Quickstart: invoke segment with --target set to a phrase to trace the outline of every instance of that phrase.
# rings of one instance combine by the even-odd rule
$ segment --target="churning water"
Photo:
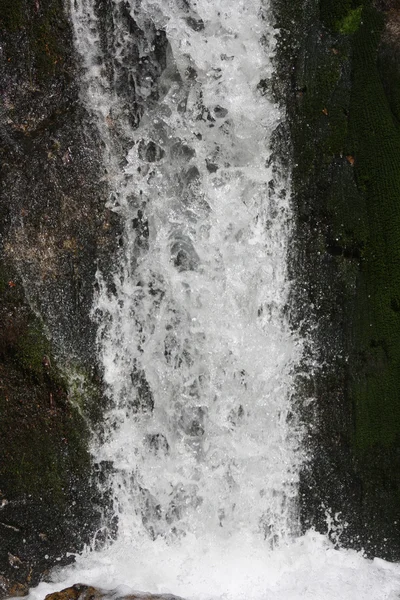
[[[153,592],[171,592],[191,599],[262,600],[327,599],[396,599],[400,590],[400,569],[381,560],[368,561],[353,551],[337,551],[324,536],[311,532],[299,537],[296,510],[298,472],[302,461],[301,432],[291,411],[295,369],[301,359],[302,341],[289,326],[287,312],[289,285],[286,263],[291,230],[291,211],[287,180],[271,153],[271,138],[283,115],[266,93],[271,75],[275,40],[267,1],[258,0],[70,0],[77,50],[82,60],[82,97],[96,123],[104,144],[104,160],[110,192],[109,208],[118,212],[125,226],[112,284],[98,275],[99,293],[92,313],[99,324],[98,344],[112,407],[106,416],[106,439],[93,445],[96,460],[113,464],[111,484],[118,527],[117,540],[101,549],[88,549],[73,567],[54,575],[58,588],[80,581],[110,588],[121,585]],[[56,586],[42,583],[31,595],[38,598]],[[100,537],[108,534],[106,521]]]

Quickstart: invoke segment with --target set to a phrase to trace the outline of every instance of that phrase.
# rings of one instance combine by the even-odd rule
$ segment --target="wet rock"
[[[223,118],[228,114],[228,110],[218,105],[214,107],[214,113],[217,118]]]
[[[102,598],[101,591],[93,587],[80,584],[76,584],[68,588],[62,590],[45,596],[45,600],[96,600]]]
[[[206,167],[209,173],[214,173],[218,171],[218,165],[207,159],[206,160]]]
[[[197,32],[204,30],[205,27],[203,19],[191,17],[188,17],[185,19],[190,28]]]
[[[174,162],[181,161],[185,162],[191,160],[195,155],[195,150],[192,148],[181,142],[176,142],[171,148],[171,157]]]
[[[340,536],[340,545],[360,549],[370,555],[397,562],[400,558],[400,512],[399,507],[400,473],[400,414],[398,410],[398,358],[400,354],[400,338],[397,313],[391,300],[396,298],[400,273],[398,234],[400,227],[398,204],[400,181],[396,160],[400,150],[399,118],[400,114],[400,23],[397,0],[377,0],[352,8],[347,4],[323,0],[288,4],[283,0],[273,0],[273,7],[281,31],[278,47],[277,75],[272,82],[274,93],[287,104],[286,132],[277,139],[279,158],[288,169],[287,156],[291,157],[295,223],[296,252],[291,257],[290,269],[295,281],[292,291],[294,324],[306,338],[314,324],[318,322],[318,332],[313,333],[313,360],[322,367],[311,375],[306,368],[299,381],[300,414],[307,431],[307,450],[313,458],[301,472],[299,492],[301,518],[304,530],[312,526],[322,532],[326,531],[327,508],[347,525]]]
[[[89,116],[80,102],[71,29],[61,0],[41,0],[39,12],[35,12],[35,3],[22,0],[6,0],[0,19],[2,34],[2,47],[0,55],[0,75],[3,97],[0,142],[1,173],[0,182],[1,252],[23,277],[29,302],[45,319],[59,351],[70,357],[92,361],[95,333],[95,328],[88,317],[93,297],[93,283],[97,259],[104,267],[114,252],[116,219],[105,207],[107,195],[107,182],[102,164],[101,145]]]
[[[197,78],[197,72],[194,67],[190,66],[186,69],[185,74],[188,80],[196,80]]]
[[[149,229],[148,221],[145,214],[144,214],[143,210],[139,209],[137,213],[137,217],[132,220],[132,225],[135,230],[137,235],[136,238],[136,245],[140,248],[144,249],[148,247]]]
[[[72,560],[66,554],[79,551],[97,526],[96,491],[89,481],[91,462],[88,450],[88,428],[79,411],[98,419],[104,407],[101,392],[101,381],[93,361],[96,328],[89,315],[93,300],[93,286],[97,259],[105,272],[115,251],[118,220],[106,209],[107,181],[102,166],[101,145],[96,131],[79,99],[71,29],[62,0],[40,0],[40,4],[23,0],[5,0],[0,17],[1,36],[0,73],[2,96],[0,139],[0,457],[0,597],[21,595],[55,565],[63,565]],[[96,402],[91,403],[88,396],[72,391],[65,377],[66,360],[80,369],[80,376],[95,390]]]
[[[138,370],[136,367],[131,374],[131,379],[136,395],[129,404],[133,412],[151,412],[154,407],[154,397],[143,370]]]
[[[194,270],[198,267],[200,260],[189,237],[181,235],[171,246],[171,254],[174,265],[179,272]]]
[[[8,552],[8,559],[10,566],[12,566],[14,568],[18,568],[23,565],[23,563],[19,557],[11,554],[12,553]]]
[[[192,407],[184,407],[182,414],[178,422],[178,424],[181,429],[187,436],[194,437],[199,437],[203,436],[205,431],[205,427],[204,423],[207,412],[206,408],[201,406],[196,406]]]
[[[10,581],[6,578],[0,575],[0,597],[20,597],[25,596],[29,593],[29,588],[27,584],[24,584],[16,582]]]
[[[162,434],[148,434],[145,438],[145,443],[148,445],[149,451],[155,454],[160,454],[167,455],[169,451],[169,444],[166,437]]]
[[[198,169],[194,164],[192,167],[182,174],[180,178],[182,182],[182,184],[186,187],[190,187],[197,184],[196,183],[200,180],[200,173]]]
[[[45,333],[43,324],[27,303],[22,284],[17,274],[0,260],[0,413],[0,573],[7,582],[7,589],[0,585],[0,598],[10,594],[6,591],[15,584],[20,591],[38,582],[43,573],[56,564],[68,562],[67,552],[80,549],[84,539],[88,539],[99,514],[95,507],[96,492],[88,480],[90,472],[90,458],[87,447],[89,432],[83,418],[69,400],[67,384],[54,357],[51,344]],[[16,284],[10,288],[7,281],[12,281]]]
[[[124,595],[115,590],[106,590],[82,584],[76,584],[61,591],[46,595],[45,600],[182,600],[180,597],[169,594],[152,594],[144,592],[136,592],[132,594],[128,594]]]
[[[141,140],[138,147],[138,154],[140,159],[147,162],[151,163],[160,161],[164,157],[165,153],[163,149],[158,145],[152,141],[147,142],[143,140]]]

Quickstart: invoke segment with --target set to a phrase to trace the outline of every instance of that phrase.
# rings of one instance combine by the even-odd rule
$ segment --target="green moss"
[[[306,62],[302,77],[299,81],[298,119],[295,125],[296,129],[295,136],[301,150],[296,156],[296,166],[301,180],[326,167],[331,162],[335,155],[342,153],[347,132],[347,119],[340,105],[336,102],[335,97],[340,87],[342,56],[324,48],[311,48],[311,40],[308,55],[312,55],[313,59]],[[316,134],[314,138],[310,144],[310,130]]]
[[[348,15],[352,5],[351,0],[337,0],[333,2],[330,0],[320,0],[319,4],[320,10],[320,16],[321,20],[328,28],[335,29],[336,24],[346,17]]]
[[[381,45],[378,58],[378,68],[380,76],[385,92],[388,101],[393,115],[396,120],[400,123],[400,50],[392,43],[384,42]]]
[[[350,10],[346,16],[342,20],[337,22],[335,27],[338,32],[345,35],[349,35],[355,33],[359,28],[361,23],[361,19],[363,7],[361,5],[360,7]]]
[[[0,409],[2,416],[0,427],[0,454],[1,458],[0,477],[3,492],[10,500],[24,494],[54,502],[61,503],[66,501],[70,476],[83,475],[90,469],[90,457],[87,450],[88,436],[87,427],[82,419],[68,410],[62,409],[51,409],[49,395],[43,388],[28,396],[21,390],[20,402],[18,402],[18,389],[14,388],[13,396],[3,391],[0,395]],[[53,398],[54,403],[59,401],[55,392]]]
[[[349,525],[341,541],[346,544],[392,560],[399,560],[400,480],[400,173],[398,166],[400,151],[400,51],[386,38],[381,49],[384,19],[371,0],[319,0],[299,4],[305,12],[293,29],[291,41],[295,60],[286,62],[289,123],[294,150],[293,190],[297,208],[297,241],[300,256],[295,257],[293,271],[298,280],[295,292],[300,322],[317,323],[316,341],[320,370],[314,377],[314,408],[301,408],[301,415],[309,432],[311,464],[301,475],[302,518],[306,529],[312,524],[324,532],[327,519],[320,509],[322,503],[343,514]],[[306,16],[310,5],[318,5],[322,26],[314,16]],[[286,3],[284,13],[290,28],[290,6]],[[374,523],[366,532],[365,522]]]
[[[58,367],[52,352],[52,347],[41,319],[35,315],[27,304],[22,283],[11,266],[0,261],[0,428],[0,488],[8,499],[29,495],[39,500],[44,497],[50,503],[66,504],[72,477],[84,477],[90,465],[88,449],[89,430],[86,422],[69,400],[67,383]]]
[[[32,373],[37,377],[42,378],[43,370],[43,360],[45,356],[50,357],[51,351],[51,346],[49,341],[45,334],[43,325],[38,318],[34,318],[28,326],[25,332],[18,340],[16,350],[16,358],[23,369]]]
[[[46,338],[43,328],[38,319],[32,318],[31,323],[17,340],[17,353],[12,352],[0,365],[0,375],[3,382],[0,395],[0,478],[2,491],[11,499],[25,494],[48,502],[61,504],[69,502],[68,496],[72,480],[77,477],[84,477],[90,471],[90,458],[88,450],[89,430],[86,421],[69,399],[68,388],[53,359],[50,368],[43,366],[43,355],[51,357],[51,344]]]
[[[337,246],[343,247],[344,252],[349,258],[360,259],[364,256],[365,250],[368,244],[369,234],[369,225],[366,213],[366,204],[364,195],[359,192],[354,180],[354,169],[344,157],[335,161],[331,169],[330,178],[330,185],[326,197],[326,206],[331,226],[331,237]],[[345,139],[342,143],[346,145]]]
[[[348,3],[336,7],[329,14],[337,19],[339,9],[347,11],[341,21],[341,33],[353,32],[351,52],[346,51],[345,41],[325,39],[325,45],[307,48],[307,60],[298,80],[301,93],[292,132],[296,141],[294,183],[298,198],[307,206],[310,185],[319,198],[318,213],[312,217],[325,223],[326,251],[332,255],[347,316],[350,320],[350,305],[355,318],[346,326],[350,356],[348,400],[354,407],[354,427],[352,440],[355,452],[360,456],[374,446],[391,447],[396,441],[400,425],[400,401],[398,389],[400,370],[400,177],[397,160],[400,153],[400,131],[387,97],[377,65],[377,50],[383,28],[383,16],[370,6],[354,8]],[[351,96],[345,74],[350,55],[353,63]]]
[[[304,110],[310,114],[313,113],[314,119],[318,118],[322,119],[321,114],[325,109],[329,116],[329,104],[339,80],[340,74],[340,57],[332,53],[325,52],[320,58],[317,65],[312,69],[312,77],[307,72],[305,76],[307,83],[306,90],[304,94]]]
[[[312,69],[305,80],[307,92],[311,97],[300,104],[299,121],[295,126],[296,143],[300,150],[295,184],[300,191],[305,180],[317,182],[318,192],[324,200],[319,209],[321,217],[327,220],[327,250],[335,256],[337,274],[343,286],[345,302],[350,305],[354,299],[353,320],[348,326],[349,350],[351,357],[348,397],[354,408],[354,427],[352,440],[356,454],[360,457],[374,447],[394,447],[400,430],[400,396],[398,385],[400,378],[400,211],[400,171],[397,164],[400,151],[400,129],[387,96],[377,64],[377,50],[384,25],[382,15],[368,5],[354,9],[349,9],[338,28],[342,34],[353,33],[351,54],[353,67],[351,97],[346,91],[345,82],[341,82],[339,74],[348,60],[348,53],[335,50],[335,61],[321,52],[308,62]],[[322,103],[326,109],[324,117],[315,113]],[[394,97],[400,90],[391,83]],[[319,70],[325,71],[322,79],[318,74]],[[354,161],[354,168],[346,157]]]
[[[320,10],[320,17],[325,26],[335,32],[347,35],[354,33],[358,28],[361,22],[362,9],[365,4],[368,4],[368,0],[320,0],[319,4]]]

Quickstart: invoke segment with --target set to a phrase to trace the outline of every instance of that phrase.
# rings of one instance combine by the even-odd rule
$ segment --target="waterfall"
[[[191,532],[226,537],[243,528],[263,537],[272,546],[289,535],[295,523],[293,509],[297,479],[295,439],[288,427],[294,364],[298,361],[300,344],[290,330],[286,313],[288,290],[286,258],[290,227],[290,206],[287,185],[271,159],[270,139],[281,117],[278,109],[264,94],[261,83],[270,77],[274,34],[265,23],[265,8],[257,2],[232,5],[207,1],[191,5],[184,3],[110,3],[110,28],[106,35],[112,62],[112,82],[98,80],[102,35],[92,7],[86,28],[79,34],[83,13],[76,13],[77,40],[84,38],[88,67],[86,101],[99,120],[110,171],[111,205],[125,223],[121,252],[111,291],[99,276],[100,292],[94,311],[99,321],[99,345],[112,407],[107,417],[109,434],[95,456],[113,463],[113,489],[120,536],[179,539]],[[125,71],[135,43],[140,62],[148,63],[146,76],[128,87]],[[155,39],[165,34],[165,66],[152,65]],[[116,121],[121,131],[111,133]]]
[[[109,207],[120,215],[123,232],[112,278],[98,274],[98,292],[92,315],[98,321],[98,344],[110,406],[105,418],[106,438],[92,443],[95,459],[113,466],[107,485],[111,487],[114,521],[104,520],[101,538],[109,538],[104,547],[96,542],[78,559],[75,567],[53,574],[54,581],[68,585],[79,580],[109,588],[122,585],[154,592],[172,592],[192,599],[265,600],[394,598],[400,582],[400,571],[382,561],[367,561],[356,552],[335,550],[327,538],[312,531],[300,537],[297,516],[297,482],[302,461],[301,434],[293,407],[296,369],[301,362],[303,342],[289,324],[287,255],[291,234],[290,180],[274,158],[271,139],[284,115],[268,93],[273,72],[275,33],[267,0],[70,0],[76,47],[82,62],[81,97],[98,128],[104,148],[104,164],[110,192]],[[36,595],[49,590],[49,584],[41,584]]]
[[[120,214],[124,227],[121,251],[111,288],[99,277],[100,292],[93,312],[99,322],[99,346],[112,407],[107,416],[108,437],[96,451],[97,458],[113,464],[114,513],[118,516],[118,539],[163,539],[172,546],[190,534],[223,538],[250,532],[272,547],[292,534],[296,527],[295,506],[298,472],[298,453],[291,404],[294,367],[299,360],[301,344],[291,330],[286,312],[289,286],[286,263],[291,217],[288,184],[272,159],[271,136],[283,115],[265,92],[271,74],[275,35],[267,20],[268,3],[250,2],[175,1],[156,3],[149,1],[109,2],[102,22],[98,4],[91,0],[80,3],[73,2],[72,13],[77,45],[85,65],[83,100],[96,119],[105,147],[105,161],[110,183],[110,207]]]

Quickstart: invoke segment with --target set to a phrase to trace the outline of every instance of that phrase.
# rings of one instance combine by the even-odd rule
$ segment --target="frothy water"
[[[82,59],[82,97],[97,124],[104,146],[104,159],[110,190],[109,208],[119,213],[125,226],[112,284],[98,273],[99,293],[92,313],[99,325],[99,349],[112,408],[106,415],[106,440],[92,442],[95,459],[112,465],[111,487],[118,532],[115,540],[100,548],[96,539],[71,568],[54,573],[54,584],[42,584],[31,593],[32,598],[80,581],[109,589],[122,585],[152,592],[168,592],[195,599],[259,600],[324,599],[394,599],[400,596],[400,568],[380,560],[368,561],[355,552],[335,550],[326,537],[311,531],[299,537],[296,504],[298,473],[302,463],[301,434],[293,408],[296,367],[301,360],[302,340],[291,330],[287,313],[289,288],[286,261],[291,229],[290,184],[271,154],[271,137],[283,116],[266,92],[272,72],[275,33],[270,24],[270,6],[261,0],[158,0],[107,0],[71,0],[71,12],[77,49]],[[99,535],[112,537],[110,523],[106,521]]]
[[[240,3],[232,10],[231,5],[208,3],[116,3],[109,7],[114,21],[106,35],[113,50],[112,80],[97,87],[99,58],[101,35],[86,52],[89,107],[97,113],[101,132],[122,114],[123,131],[103,133],[110,161],[111,205],[126,223],[120,259],[111,292],[99,276],[100,292],[94,313],[99,322],[99,342],[108,390],[114,406],[107,416],[109,437],[96,451],[96,457],[113,463],[112,481],[120,540],[165,538],[171,545],[192,533],[198,538],[212,534],[224,540],[242,530],[260,536],[271,547],[292,533],[298,468],[294,429],[288,427],[292,373],[301,345],[290,330],[284,311],[287,303],[286,254],[290,223],[288,192],[271,160],[270,137],[279,120],[279,109],[264,97],[259,81],[271,75],[268,38],[272,39],[259,4]],[[133,116],[127,110],[127,97],[117,93],[129,56],[131,43],[138,43],[139,60],[150,65],[132,87],[138,108]],[[165,32],[163,69],[153,65],[155,46],[161,31]],[[124,149],[123,167],[115,170],[115,156]],[[92,12],[90,33],[100,27]],[[141,33],[132,35],[132,18]]]
[[[177,545],[172,548],[160,540],[142,545],[133,544],[128,548],[114,547],[100,554],[90,554],[78,557],[77,567],[54,574],[54,584],[42,583],[30,593],[30,600],[41,600],[46,594],[81,581],[92,583],[107,589],[118,588],[122,594],[136,590],[148,590],[152,592],[171,593],[195,600],[398,600],[400,591],[400,570],[398,566],[379,559],[367,560],[354,551],[337,551],[325,537],[311,531],[303,536],[272,550],[263,547],[250,535],[238,535],[229,545],[210,537],[208,546],[191,537],[184,546]]]

